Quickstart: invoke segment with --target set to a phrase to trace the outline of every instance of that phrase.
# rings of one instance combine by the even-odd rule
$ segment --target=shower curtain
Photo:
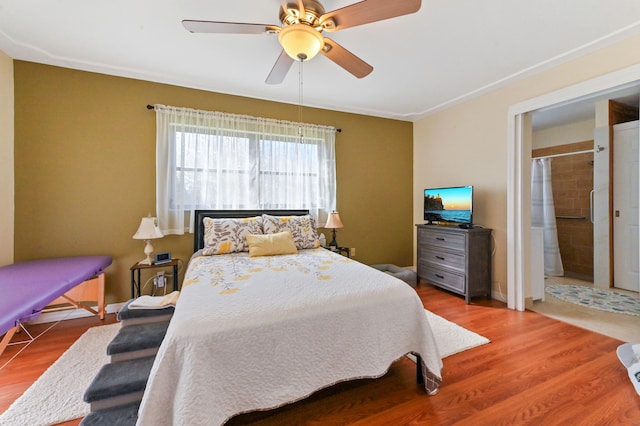
[[[554,204],[553,199],[551,173],[551,159],[546,158],[532,160],[531,201],[531,218],[533,227],[543,227],[544,260],[544,271],[545,275],[556,276],[563,276],[564,272],[559,249]]]

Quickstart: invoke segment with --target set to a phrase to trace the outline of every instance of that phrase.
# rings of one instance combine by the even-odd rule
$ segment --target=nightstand
[[[327,246],[325,248],[333,252],[340,254],[349,258],[350,258],[350,248],[346,247],[337,247]]]
[[[179,259],[173,259],[169,262],[149,265],[137,263],[130,267],[131,275],[131,290],[132,298],[134,298],[141,295],[141,289],[142,285],[141,280],[141,270],[154,269],[158,268],[171,267],[173,268],[173,291],[178,290],[178,265],[180,261]]]

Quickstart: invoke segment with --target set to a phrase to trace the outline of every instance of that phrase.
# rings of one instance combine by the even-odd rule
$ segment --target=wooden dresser
[[[464,296],[466,303],[470,303],[472,297],[480,296],[491,297],[491,229],[483,228],[464,229],[457,227],[430,225],[417,225],[417,269],[418,279],[422,279],[431,284]]]

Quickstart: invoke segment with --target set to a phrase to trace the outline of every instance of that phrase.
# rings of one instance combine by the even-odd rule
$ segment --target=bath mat
[[[591,308],[609,312],[640,316],[640,298],[621,293],[614,290],[594,288],[585,286],[573,285],[564,285],[550,284],[545,287],[545,292],[550,295],[564,301]]]

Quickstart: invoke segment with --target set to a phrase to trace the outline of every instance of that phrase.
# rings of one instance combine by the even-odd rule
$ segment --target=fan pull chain
[[[302,117],[303,95],[303,61],[302,58],[299,62],[299,91],[298,108],[299,134],[300,142],[303,142],[302,121]]]

